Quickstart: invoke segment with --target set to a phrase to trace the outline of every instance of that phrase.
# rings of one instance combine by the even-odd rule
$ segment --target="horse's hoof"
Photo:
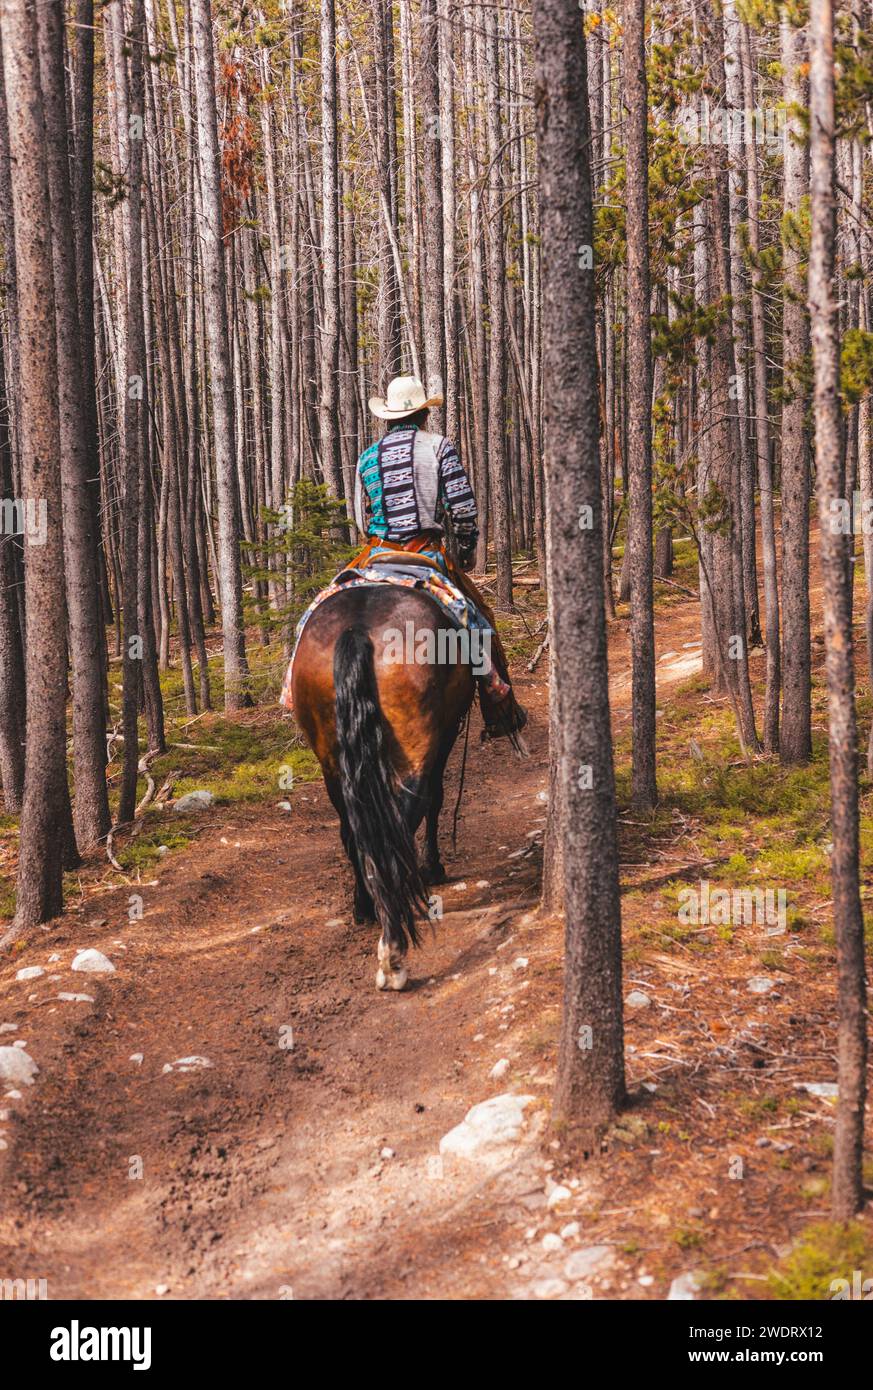
[[[408,972],[404,967],[399,970],[390,970],[386,973],[380,966],[376,974],[376,988],[381,991],[388,990],[401,991],[405,988],[408,981]]]
[[[433,885],[445,883],[447,876],[445,868],[441,862],[435,865],[426,865],[422,866],[422,876],[426,885]]]

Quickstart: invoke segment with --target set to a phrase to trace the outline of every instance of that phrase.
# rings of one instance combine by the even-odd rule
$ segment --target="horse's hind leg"
[[[372,897],[364,880],[356,848],[347,817],[341,790],[337,781],[326,779],[328,793],[340,819],[340,832],[342,844],[353,870],[355,879],[353,916],[356,924],[368,924],[376,921],[376,912]]]
[[[387,940],[384,929],[377,947],[378,965],[376,976],[376,987],[380,990],[402,991],[406,986],[408,979],[408,973],[405,963],[406,952]]]
[[[401,930],[393,930],[390,923],[385,921],[377,948],[378,962],[376,985],[379,990],[402,991],[408,982],[408,973],[405,962],[408,944]],[[423,816],[429,813],[430,780],[423,782],[418,777],[407,780],[403,787],[401,809],[413,841]]]
[[[451,747],[451,743],[440,756],[431,773],[429,784],[429,798],[426,816],[425,843],[421,864],[422,876],[427,885],[444,883],[446,877],[446,872],[440,857],[438,834],[439,820],[444,802],[444,773]]]

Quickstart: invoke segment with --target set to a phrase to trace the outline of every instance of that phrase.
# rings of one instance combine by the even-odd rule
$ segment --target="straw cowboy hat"
[[[444,399],[442,395],[427,396],[424,386],[416,377],[404,376],[393,379],[389,384],[385,399],[374,397],[369,399],[369,408],[376,417],[387,421],[400,420],[427,408],[442,406]]]

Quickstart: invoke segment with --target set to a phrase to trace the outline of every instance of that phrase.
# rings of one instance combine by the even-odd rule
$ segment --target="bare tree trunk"
[[[320,328],[319,430],[324,481],[336,497],[343,497],[343,480],[340,454],[338,417],[339,399],[338,387],[340,334],[339,261],[336,48],[335,0],[321,0],[321,103],[322,145],[322,234],[323,313]]]
[[[488,217],[487,238],[489,320],[488,370],[488,453],[490,524],[497,569],[496,600],[500,607],[511,608],[513,604],[512,541],[506,433],[506,360],[505,349],[506,321],[504,295],[505,261],[503,227],[503,180],[501,172],[501,67],[495,13],[485,8],[481,16],[485,34],[484,55],[489,80],[486,119],[488,162]]]
[[[560,738],[551,755],[559,764],[560,814],[566,921],[565,987],[553,1119],[589,1152],[598,1152],[605,1132],[624,1098],[620,909],[602,569],[594,273],[580,266],[579,247],[593,244],[586,60],[582,26],[575,0],[534,0],[533,14],[543,250],[543,339],[549,512],[549,594]],[[592,507],[593,527],[581,532],[577,521],[580,501]]]
[[[225,710],[239,710],[246,702],[247,667],[242,608],[242,583],[240,563],[240,508],[236,470],[236,444],[231,392],[232,381],[227,309],[220,160],[216,114],[215,78],[210,0],[191,0],[201,192],[200,239],[209,362],[218,516],[218,550],[225,675]]]
[[[810,344],[804,299],[803,264],[805,257],[797,215],[808,189],[807,155],[804,130],[797,111],[806,105],[805,82],[801,73],[806,47],[803,29],[796,28],[786,8],[781,11],[781,59],[786,117],[783,138],[783,268],[784,272],[782,354],[784,396],[781,427],[782,637],[782,712],[779,756],[786,765],[804,761],[811,757],[811,669],[809,579],[809,451],[804,419],[806,404],[799,376]]]
[[[24,783],[25,707],[26,694],[23,644],[17,603],[18,571],[15,555],[16,539],[9,533],[0,536],[0,775],[6,814],[17,814],[21,808]],[[2,338],[0,333],[0,501],[14,499],[11,441],[8,420],[7,380]],[[14,254],[14,246],[7,246],[6,255]]]
[[[757,474],[761,515],[766,642],[766,678],[763,738],[765,752],[777,752],[779,743],[780,654],[779,637],[779,605],[772,475],[770,449],[764,308],[759,262],[761,249],[760,228],[760,199],[757,150],[752,122],[750,117],[744,121],[748,198],[748,229],[750,257],[752,262],[751,309]],[[744,24],[739,24],[745,110],[750,113],[755,110],[756,94],[749,28]],[[754,511],[752,517],[752,535],[754,544]]]
[[[828,694],[832,841],[831,871],[838,968],[838,1101],[833,1160],[832,1211],[836,1220],[849,1220],[863,1205],[862,1159],[866,1086],[866,989],[863,916],[859,888],[859,855],[857,733],[855,709],[850,570],[847,538],[834,521],[833,502],[843,496],[843,469],[840,409],[840,355],[837,310],[834,294],[836,218],[833,13],[831,0],[810,0],[811,237],[809,268],[809,298],[814,379],[815,450],[823,595],[826,667]]]
[[[82,358],[82,333],[75,275],[76,263],[69,250],[75,245],[67,127],[62,4],[43,4],[37,11],[51,210],[57,338],[65,570],[73,696],[72,726],[75,779],[75,826],[79,845],[91,845],[108,833],[110,818],[105,770],[106,760],[103,652],[94,515],[87,475],[93,460],[89,432],[95,412],[88,406],[86,392],[93,387],[93,370],[86,375]]]
[[[36,5],[25,0],[2,0],[0,20],[11,163],[21,387],[19,421],[22,496],[31,506],[40,524],[25,528],[27,739],[20,834],[16,914],[11,932],[16,933],[58,915],[63,907],[62,878],[65,814],[69,802],[66,766],[65,702],[67,669],[65,620],[59,408],[50,207],[43,105],[37,54]]]
[[[627,0],[624,9],[624,97],[626,112],[627,273],[628,321],[628,462],[630,489],[628,537],[631,581],[632,709],[632,801],[638,808],[651,809],[657,803],[655,709],[655,664],[653,592],[652,455],[651,419],[652,386],[647,123],[648,111],[645,60],[645,0]]]
[[[437,0],[421,0],[421,36],[419,62],[423,123],[422,157],[424,282],[423,291],[424,351],[427,395],[443,395],[445,388],[445,324],[442,185],[442,146],[438,55],[439,51],[438,34]],[[445,411],[441,408],[433,411],[434,429],[441,434],[444,429]]]

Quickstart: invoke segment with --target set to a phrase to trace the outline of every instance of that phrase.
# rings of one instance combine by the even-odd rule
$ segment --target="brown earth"
[[[409,992],[387,996],[374,990],[376,932],[351,924],[349,873],[322,785],[296,788],[292,809],[216,807],[202,815],[197,843],[164,861],[150,884],[94,892],[83,890],[82,906],[36,935],[0,972],[1,1043],[23,1040],[41,1070],[20,1100],[0,1097],[0,1194],[0,1278],[46,1278],[52,1298],[664,1298],[674,1276],[699,1267],[730,1281],[731,1296],[760,1297],[768,1268],[821,1204],[798,1193],[798,1178],[828,1169],[816,1141],[831,1123],[828,1103],[810,1098],[787,1122],[738,1116],[735,1095],[834,1077],[833,972],[796,963],[776,994],[761,1002],[744,992],[752,968],[738,947],[723,946],[716,971],[683,948],[657,949],[636,931],[656,913],[659,883],[696,864],[693,825],[677,823],[656,839],[623,815],[625,937],[631,946],[625,989],[646,990],[655,1006],[627,1017],[628,1073],[637,1100],[608,1160],[586,1170],[540,1137],[552,1080],[561,988],[561,926],[536,913],[547,779],[547,662],[516,680],[530,713],[530,759],[519,763],[503,745],[478,746],[475,714],[456,853],[449,838],[460,756],[453,757],[444,817],[444,916],[435,935],[413,959]],[[535,1095],[527,1139],[498,1171],[438,1157],[439,1140],[473,1104],[508,1089]],[[674,687],[696,670],[697,605],[681,600],[658,619],[659,707],[669,719]],[[616,732],[628,727],[628,640],[622,623],[613,626],[612,661]],[[70,972],[72,955],[96,946],[117,965],[111,977]],[[565,1264],[574,1250],[598,1245],[590,1277],[567,1277]],[[193,1055],[209,1059],[208,1069],[164,1072],[165,1064]],[[568,1184],[568,1199],[550,1210],[546,1195],[557,1177]],[[38,980],[18,981],[16,970],[36,963],[47,970]],[[142,892],[143,920],[128,919],[130,893]],[[94,1003],[57,1000],[62,990],[92,995]],[[745,1180],[731,1181],[730,1164],[740,1155]],[[503,1057],[509,1073],[497,1082],[488,1072]],[[565,1231],[555,1251],[541,1239]]]

